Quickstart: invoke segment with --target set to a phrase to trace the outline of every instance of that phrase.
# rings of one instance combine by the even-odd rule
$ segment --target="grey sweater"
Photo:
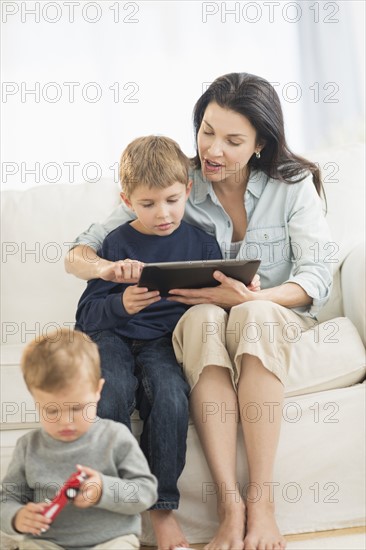
[[[74,442],[64,442],[53,439],[42,429],[35,430],[25,435],[18,440],[0,495],[1,507],[1,529],[11,535],[19,534],[14,530],[12,521],[18,510],[28,502],[42,502],[47,498],[51,500],[72,472],[76,471],[76,464],[81,464],[96,470],[102,475],[102,495],[97,505],[84,509],[79,508],[70,503],[57,516],[47,532],[40,536],[29,536],[36,539],[48,540],[68,549],[86,550],[98,544],[126,534],[140,535],[141,527],[141,519],[139,513],[153,505],[157,498],[157,479],[151,474],[146,460],[134,437],[124,425],[109,420],[97,418],[87,433]]]

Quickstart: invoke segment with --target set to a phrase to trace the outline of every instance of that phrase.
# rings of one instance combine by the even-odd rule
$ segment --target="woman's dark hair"
[[[229,109],[246,117],[257,132],[257,144],[264,144],[259,160],[254,153],[248,164],[249,168],[261,170],[269,177],[289,183],[296,183],[305,179],[309,172],[312,174],[314,184],[319,195],[324,194],[319,167],[315,164],[291,152],[286,142],[282,109],[278,95],[272,85],[263,78],[247,73],[232,73],[217,78],[208,88],[198,100],[194,109],[194,124],[196,143],[196,155],[193,160],[193,166],[200,169],[201,165],[197,149],[197,136],[206,109],[209,103],[214,102],[223,108]]]

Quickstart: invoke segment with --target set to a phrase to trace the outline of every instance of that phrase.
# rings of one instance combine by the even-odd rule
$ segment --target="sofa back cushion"
[[[96,183],[68,184],[49,185],[31,188],[25,191],[3,191],[2,196],[2,301],[1,307],[3,336],[2,344],[14,344],[23,343],[58,326],[72,326],[78,300],[85,287],[85,282],[67,274],[64,269],[64,257],[73,239],[93,222],[103,221],[119,203],[119,185],[111,179],[103,179]],[[339,269],[344,259],[364,236],[364,144],[355,144],[349,147],[326,150],[306,156],[319,164],[322,170],[328,202],[327,218],[332,232],[332,242],[329,247],[329,259],[332,263],[335,273],[333,293],[330,300],[321,313],[321,321],[344,314]]]
[[[34,187],[24,191],[3,191],[2,196],[2,301],[1,307],[2,321],[2,344],[23,343],[54,328],[72,326],[75,318],[75,312],[78,300],[85,287],[86,282],[66,273],[64,267],[64,257],[75,237],[93,222],[103,220],[120,202],[118,184],[110,180],[101,180],[95,183],[49,185]]]

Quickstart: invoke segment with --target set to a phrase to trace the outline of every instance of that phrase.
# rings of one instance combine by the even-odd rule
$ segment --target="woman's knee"
[[[258,349],[266,345],[273,346],[274,342],[282,332],[283,325],[286,321],[286,309],[279,305],[269,301],[259,301],[257,302],[248,302],[235,307],[231,310],[226,330],[226,341],[231,359],[237,364],[238,360],[238,354],[248,353],[253,355],[257,354]]]
[[[227,314],[225,310],[218,306],[209,304],[202,304],[191,307],[179,321],[173,334],[173,344],[178,362],[183,363],[183,357],[187,352],[187,346],[189,345],[190,350],[195,349],[199,349],[207,342],[208,336],[211,342],[213,336],[225,334],[227,319]]]
[[[231,309],[228,321],[228,325],[234,322],[238,322],[245,323],[250,322],[265,323],[265,322],[269,323],[276,319],[283,317],[283,307],[271,301],[261,300],[256,301],[252,301],[241,304],[232,308]]]
[[[219,306],[212,304],[201,304],[190,307],[187,311],[183,316],[180,321],[186,322],[188,321],[191,327],[192,322],[196,328],[198,324],[205,322],[212,321],[225,321],[227,318],[227,314],[225,310]]]

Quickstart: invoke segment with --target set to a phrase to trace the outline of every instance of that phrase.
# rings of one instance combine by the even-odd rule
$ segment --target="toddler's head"
[[[73,441],[88,431],[91,426],[96,420],[96,409],[104,381],[101,376],[99,352],[96,344],[83,332],[60,329],[36,339],[27,345],[23,353],[21,364],[24,380],[36,403],[39,408],[40,420],[42,426],[51,437],[64,441]]]

